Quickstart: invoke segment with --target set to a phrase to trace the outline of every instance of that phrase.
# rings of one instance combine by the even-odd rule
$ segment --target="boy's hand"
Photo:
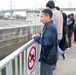
[[[39,36],[40,38],[40,34],[38,32],[37,34],[33,34],[32,37],[33,40],[34,36]]]
[[[35,35],[40,36],[40,34],[38,33]]]
[[[36,36],[36,34],[33,34],[32,37],[33,40],[34,36]]]

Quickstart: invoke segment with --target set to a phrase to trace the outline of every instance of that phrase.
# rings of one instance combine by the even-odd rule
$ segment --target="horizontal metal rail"
[[[6,57],[4,59],[0,61],[0,70],[4,68],[5,66],[6,65],[12,60],[15,58],[22,52],[35,42],[34,40],[30,40],[29,42],[25,44],[21,47]]]
[[[41,48],[41,46],[32,39],[33,40],[31,40],[16,50],[0,61],[0,75],[39,75],[40,71],[39,73],[40,70],[38,69],[40,69],[40,65],[38,61]]]

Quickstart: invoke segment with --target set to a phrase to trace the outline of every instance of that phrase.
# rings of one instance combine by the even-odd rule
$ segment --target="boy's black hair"
[[[45,15],[49,15],[51,19],[53,15],[53,14],[51,10],[49,9],[45,9],[41,12],[45,14]]]
[[[53,0],[51,0],[46,3],[46,7],[48,7],[52,9],[53,8],[55,8],[55,4]]]

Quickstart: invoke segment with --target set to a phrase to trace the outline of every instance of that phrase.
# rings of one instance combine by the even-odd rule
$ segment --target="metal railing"
[[[39,67],[40,65],[38,61],[39,57],[39,53],[40,53],[41,46],[34,41],[35,40],[31,40],[25,44],[15,51],[6,57],[2,60],[0,62],[0,75],[39,75]]]

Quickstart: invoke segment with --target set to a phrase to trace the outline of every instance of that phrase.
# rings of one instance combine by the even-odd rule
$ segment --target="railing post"
[[[31,27],[30,32],[32,36],[33,33],[33,26],[31,24]]]
[[[20,75],[22,75],[22,52],[20,55]]]
[[[39,60],[39,57],[41,49],[41,45],[37,44],[37,61]],[[37,74],[35,75],[40,75],[40,62],[37,62],[36,68],[37,66]]]
[[[2,75],[1,71],[0,70],[0,75]]]
[[[18,75],[18,57],[16,57],[15,60],[15,75]]]
[[[27,61],[26,63],[27,57],[27,50],[24,50],[24,75],[27,75]]]
[[[13,75],[13,73],[12,70],[13,72],[12,65],[12,60],[6,67],[6,75]],[[10,71],[9,72],[9,70],[10,70]]]

